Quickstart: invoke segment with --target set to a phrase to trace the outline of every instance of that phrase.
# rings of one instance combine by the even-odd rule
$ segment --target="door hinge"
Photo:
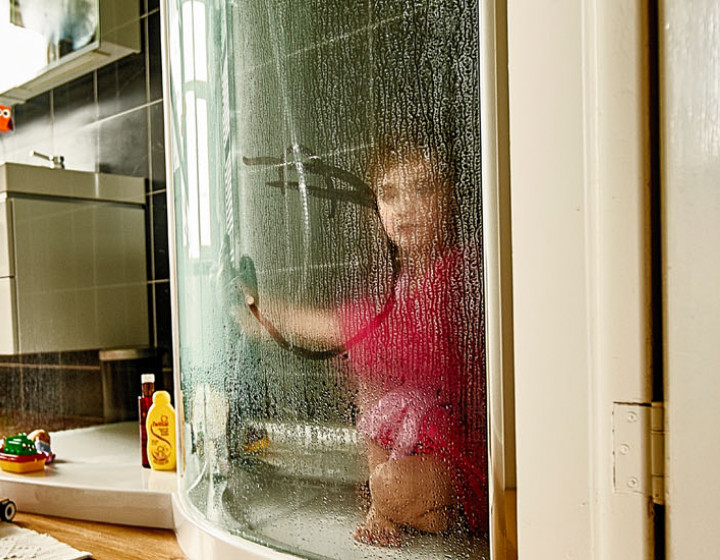
[[[651,494],[654,504],[665,505],[665,416],[664,411],[665,407],[663,402],[652,402],[650,409],[651,418],[650,421],[650,449],[651,459],[650,463],[651,473]]]
[[[660,402],[652,403],[614,403],[613,414],[613,457],[614,493],[636,493],[649,496],[655,504],[664,504],[664,467],[665,463],[664,450],[664,405]]]

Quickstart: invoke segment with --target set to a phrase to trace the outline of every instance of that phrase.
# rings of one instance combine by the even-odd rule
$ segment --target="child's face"
[[[447,198],[446,187],[441,184],[428,161],[419,156],[406,162],[386,169],[379,178],[376,184],[378,208],[381,220],[388,236],[404,254],[415,255],[427,253],[439,242],[447,217]]]

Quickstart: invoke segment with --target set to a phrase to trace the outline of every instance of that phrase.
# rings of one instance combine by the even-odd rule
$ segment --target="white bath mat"
[[[79,551],[45,534],[41,534],[31,530],[22,528],[12,523],[0,523],[0,560],[78,560],[91,558],[91,554]]]

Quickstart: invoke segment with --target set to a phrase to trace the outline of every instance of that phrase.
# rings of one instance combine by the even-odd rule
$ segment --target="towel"
[[[55,539],[51,536],[20,527],[12,523],[0,523],[0,560],[79,560],[91,558],[91,554],[79,551]]]

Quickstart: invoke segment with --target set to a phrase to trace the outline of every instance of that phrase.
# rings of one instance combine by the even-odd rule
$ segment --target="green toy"
[[[18,455],[22,456],[26,455],[37,454],[36,444],[26,436],[25,432],[17,435],[6,438],[4,444],[2,451],[7,454]]]

